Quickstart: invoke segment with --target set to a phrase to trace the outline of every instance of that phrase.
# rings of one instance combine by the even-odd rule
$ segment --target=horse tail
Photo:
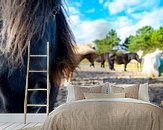
[[[53,70],[52,72],[53,82],[57,83],[57,85],[60,85],[62,78],[64,77],[68,79],[75,68],[77,63],[76,61],[74,48],[75,40],[74,36],[71,30],[70,29],[68,22],[66,20],[65,11],[64,7],[63,9],[62,7],[56,15],[56,34],[57,38],[56,40],[57,44],[56,45],[55,62],[53,63],[54,65],[52,69]]]

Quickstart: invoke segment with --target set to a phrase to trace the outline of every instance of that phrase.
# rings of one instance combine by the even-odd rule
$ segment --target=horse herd
[[[124,70],[125,72],[128,64],[131,60],[135,60],[139,63],[141,63],[141,59],[137,53],[130,52],[126,53],[117,53],[117,51],[108,52],[104,53],[98,54],[95,52],[95,48],[94,51],[89,51],[85,50],[85,54],[81,54],[79,53],[80,49],[80,47],[78,47],[77,51],[81,56],[79,61],[83,61],[81,60],[86,59],[90,62],[90,68],[91,66],[95,67],[95,62],[99,62],[100,63],[102,68],[106,67],[105,66],[105,63],[107,60],[110,70],[115,70],[114,64],[116,63],[117,64],[124,64]],[[90,47],[92,47],[96,48],[92,45],[93,46],[88,45]],[[83,46],[88,46],[86,45],[85,45]],[[80,46],[82,46],[81,44]]]
[[[89,48],[89,52],[85,47],[85,51],[83,51],[82,55],[80,52],[80,48],[79,46],[76,50],[78,56],[80,60],[78,60],[78,65],[83,59],[87,59],[90,63],[90,68],[91,66],[95,67],[95,62],[99,62],[100,63],[102,68],[106,67],[105,66],[105,63],[107,60],[110,70],[115,70],[115,69],[114,65],[117,64],[121,65],[124,64],[124,72],[125,70],[126,72],[128,63],[129,63],[133,60],[137,61],[137,68],[140,70],[139,66],[141,63],[142,67],[142,73],[146,75],[146,76],[150,78],[159,77],[163,70],[160,68],[163,68],[163,57],[162,59],[163,52],[162,50],[156,49],[153,53],[149,53],[143,56],[142,58],[143,52],[143,51],[134,52],[118,53],[118,51],[115,51],[98,54],[96,52],[96,47],[92,45],[90,47],[89,43],[88,45],[78,45],[81,46],[86,46],[91,48],[92,46],[92,50],[91,52]]]

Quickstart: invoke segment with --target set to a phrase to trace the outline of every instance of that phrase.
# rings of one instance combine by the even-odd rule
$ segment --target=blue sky
[[[69,18],[70,24],[76,38],[77,43],[89,43],[95,40],[96,39],[100,39],[104,38],[107,33],[110,29],[114,29],[117,31],[118,35],[122,40],[123,41],[126,37],[130,35],[135,34],[136,30],[142,27],[142,26],[149,25],[156,29],[163,25],[163,2],[160,1],[162,0],[68,0],[67,3],[68,3],[69,13],[70,17]]]

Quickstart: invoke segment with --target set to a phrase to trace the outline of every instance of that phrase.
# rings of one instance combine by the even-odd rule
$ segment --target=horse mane
[[[96,52],[96,46],[92,44],[77,44],[73,47],[75,48],[75,52],[76,54],[85,55],[87,54]]]
[[[74,52],[73,45],[75,42],[74,37],[70,29],[66,20],[65,11],[64,7],[63,6],[62,0],[34,0],[30,2],[30,0],[0,0],[0,8],[2,12],[3,26],[1,31],[0,34],[1,39],[0,44],[0,53],[4,55],[8,60],[9,64],[13,65],[17,67],[20,65],[23,65],[23,58],[25,54],[25,52],[29,43],[31,40],[33,44],[37,43],[37,39],[41,38],[43,35],[45,31],[45,27],[47,23],[47,19],[53,15],[56,15],[56,29],[57,41],[55,59],[53,65],[53,81],[58,84],[59,84],[62,76],[64,72],[64,70],[66,73],[67,77],[74,67],[74,64],[76,64],[74,57]],[[66,72],[65,69],[70,70]],[[37,16],[39,15],[40,17]]]
[[[72,33],[68,24],[65,17],[63,10],[61,9],[56,15],[56,20],[57,28],[56,33],[57,31],[57,41],[56,56],[53,71],[53,81],[57,82],[59,85],[61,82],[62,77],[63,79],[63,75],[66,79],[70,78],[72,72],[73,72],[77,65],[78,64],[75,51],[75,39],[73,33]],[[60,50],[61,49],[63,50]]]
[[[28,0],[0,0],[0,7],[2,10],[3,27],[0,35],[1,35],[2,39],[1,40],[0,49],[2,53],[7,54],[7,56],[10,62],[17,65],[19,63],[21,64],[23,61],[23,56],[27,47],[29,43],[29,41],[33,41],[33,43],[37,42],[35,37],[39,37],[40,38],[43,36],[45,29],[44,29],[47,22],[46,18],[47,19],[56,11],[58,11],[58,7],[62,4],[60,0],[38,0],[40,1],[35,0],[31,2]],[[39,13],[40,17],[38,19],[38,15]]]

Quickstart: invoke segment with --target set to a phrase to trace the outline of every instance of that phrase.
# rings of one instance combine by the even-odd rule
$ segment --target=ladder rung
[[[30,57],[47,57],[47,55],[30,55]]]
[[[36,106],[41,107],[42,106],[43,107],[47,107],[47,105],[45,104],[27,104],[27,106],[36,107],[34,106],[38,107]]]
[[[47,72],[47,70],[30,70],[28,71],[33,73],[34,72]]]
[[[47,91],[47,89],[28,89],[28,91]]]

